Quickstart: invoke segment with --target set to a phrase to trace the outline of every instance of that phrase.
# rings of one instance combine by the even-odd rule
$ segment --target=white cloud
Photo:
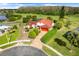
[[[57,6],[57,4],[44,4],[44,6]]]

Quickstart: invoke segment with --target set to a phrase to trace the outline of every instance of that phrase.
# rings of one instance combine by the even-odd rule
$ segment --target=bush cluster
[[[35,28],[31,30],[30,30],[28,34],[28,37],[31,38],[35,38],[39,33],[40,32],[39,29]]]

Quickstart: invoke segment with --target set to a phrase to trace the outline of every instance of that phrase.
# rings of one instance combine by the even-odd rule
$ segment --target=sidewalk
[[[63,55],[52,47],[50,47],[50,46],[43,43],[42,44],[47,47],[60,56],[64,56]]]

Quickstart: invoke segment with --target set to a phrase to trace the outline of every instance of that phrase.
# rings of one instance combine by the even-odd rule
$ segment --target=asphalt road
[[[0,56],[47,56],[45,53],[38,49],[30,46],[20,46],[16,47],[6,50],[2,52],[0,52]]]

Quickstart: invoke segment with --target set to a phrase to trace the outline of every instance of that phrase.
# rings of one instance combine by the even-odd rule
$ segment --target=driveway
[[[41,49],[42,49],[42,42],[39,40],[48,32],[41,31],[37,37],[33,40],[31,46]]]
[[[2,52],[0,52],[0,56],[48,56],[46,54],[39,49],[29,46],[19,46],[17,47],[11,48]]]

